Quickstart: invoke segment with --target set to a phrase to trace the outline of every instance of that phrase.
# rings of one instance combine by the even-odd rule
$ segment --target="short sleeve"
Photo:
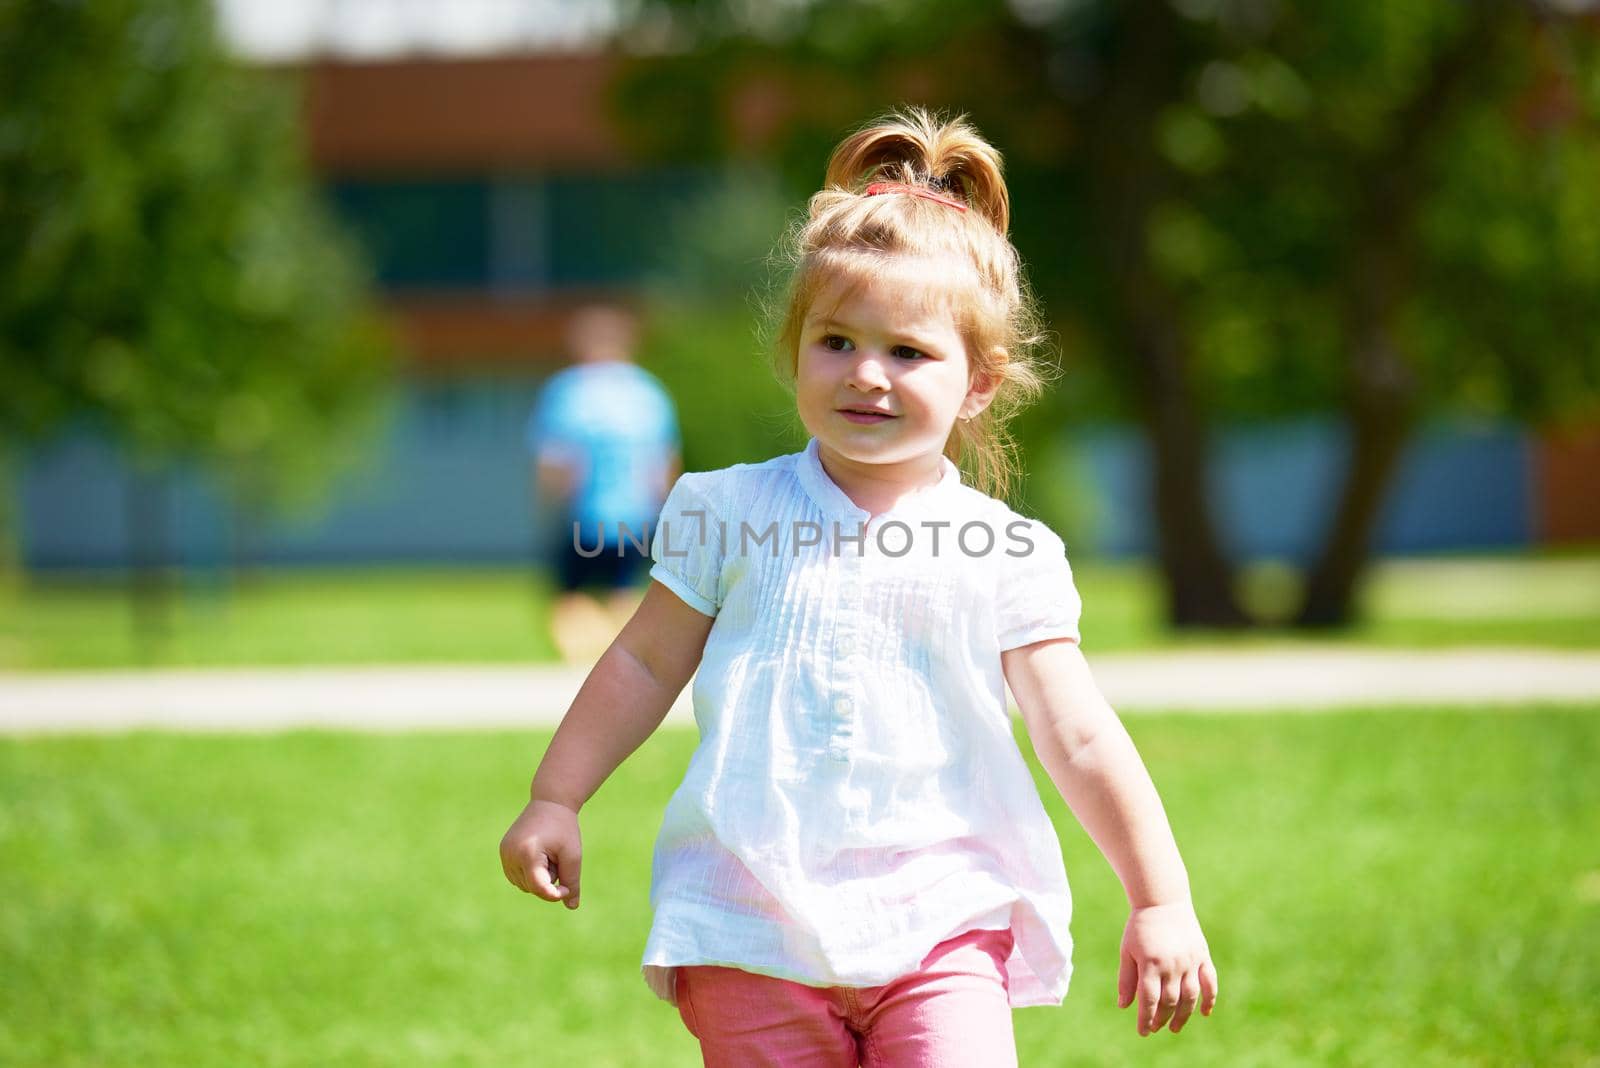
[[[1061,538],[1037,520],[1022,520],[1008,525],[1008,537],[1002,540],[1001,563],[996,603],[996,627],[999,648],[1003,651],[1054,638],[1065,638],[1078,642],[1081,602]]]
[[[678,478],[662,507],[652,538],[650,578],[662,583],[689,606],[702,614],[715,617],[721,607],[720,586],[722,557],[723,525],[711,500],[715,486],[706,473],[685,473]]]
[[[645,372],[640,372],[645,374],[648,382],[651,401],[650,410],[653,414],[651,429],[655,443],[664,448],[677,448],[680,441],[680,433],[674,404],[670,395],[657,379]]]
[[[564,444],[571,436],[566,416],[573,406],[571,400],[571,377],[564,370],[552,377],[539,392],[526,423],[524,441],[527,451],[536,457]]]

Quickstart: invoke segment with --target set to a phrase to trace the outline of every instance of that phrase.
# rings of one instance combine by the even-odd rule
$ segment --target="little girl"
[[[700,741],[683,782],[669,802],[654,855],[653,922],[642,965],[647,983],[678,1009],[709,1065],[1015,1065],[1010,1007],[1061,1003],[1070,978],[1069,894],[1059,843],[1013,737],[1004,686],[1009,683],[1038,756],[1065,800],[1121,878],[1131,909],[1121,946],[1120,1005],[1138,1002],[1138,1033],[1181,1029],[1195,1008],[1210,1014],[1218,982],[1163,807],[1129,736],[1096,687],[1078,647],[1079,602],[1060,538],[999,501],[1013,476],[1006,421],[1042,384],[1029,352],[1039,341],[1008,232],[1008,200],[998,153],[961,120],[942,123],[917,110],[892,115],[842,142],[796,236],[796,265],[776,352],[811,440],[801,453],[678,478],[653,534],[651,584],[636,613],[587,677],[537,769],[529,802],[499,846],[506,877],[524,891],[577,908],[580,894],[579,808],[658,725],[691,675]]]

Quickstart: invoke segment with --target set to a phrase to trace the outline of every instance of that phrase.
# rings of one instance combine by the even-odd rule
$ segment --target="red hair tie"
[[[951,198],[939,194],[923,187],[894,182],[873,182],[865,188],[863,195],[868,196],[896,193],[908,194],[930,200],[956,209],[963,212],[969,210],[967,205]]]

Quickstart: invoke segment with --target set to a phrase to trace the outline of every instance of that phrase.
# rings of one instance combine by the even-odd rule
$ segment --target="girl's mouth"
[[[869,424],[883,422],[895,417],[885,414],[860,412],[848,410],[840,410],[840,414],[849,421],[860,424]]]

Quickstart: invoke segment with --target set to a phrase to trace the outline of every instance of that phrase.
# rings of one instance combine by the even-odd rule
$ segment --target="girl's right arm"
[[[532,780],[529,803],[499,843],[502,865],[509,882],[548,901],[564,901],[568,908],[578,908],[581,849],[577,812],[614,770],[656,729],[698,665],[714,619],[695,611],[659,582],[652,581],[639,608],[590,672],[560,724]]]
[[[1142,1036],[1168,1025],[1176,1033],[1186,1024],[1197,1006],[1203,1015],[1211,1014],[1217,995],[1217,973],[1192,903],[1188,876],[1156,788],[1127,731],[1095,683],[1078,644],[1073,640],[1048,639],[1002,652],[1002,666],[1039,759],[1078,820],[1100,848],[1120,878],[1129,901],[1130,916],[1124,932],[1118,985],[1121,1008],[1139,1001],[1137,1027]]]

